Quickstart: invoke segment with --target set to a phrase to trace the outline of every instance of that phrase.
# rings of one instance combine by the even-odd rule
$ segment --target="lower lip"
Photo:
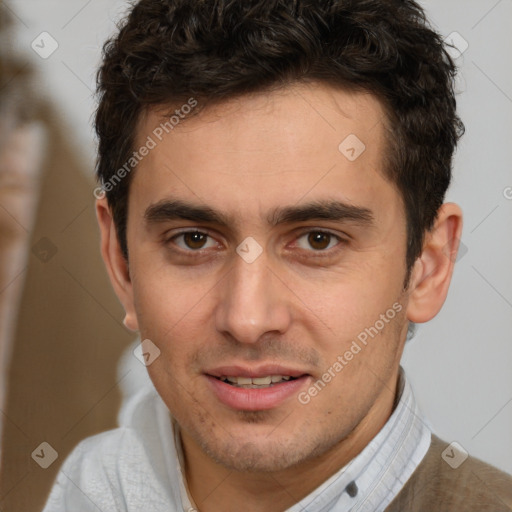
[[[280,405],[287,399],[297,395],[308,379],[306,375],[293,380],[287,381],[264,388],[253,388],[249,389],[232,386],[214,377],[207,375],[209,383],[220,402],[233,409],[248,411],[267,410],[274,408]]]

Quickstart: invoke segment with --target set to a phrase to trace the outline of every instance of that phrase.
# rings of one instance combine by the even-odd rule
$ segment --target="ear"
[[[441,206],[433,228],[426,235],[422,253],[414,265],[409,288],[409,300],[406,312],[409,320],[416,323],[427,322],[437,315],[445,301],[453,272],[462,232],[462,212],[456,204],[446,203]]]
[[[138,331],[138,324],[135,312],[133,296],[133,291],[128,264],[122,253],[114,223],[106,198],[102,197],[96,201],[96,213],[101,235],[101,253],[113,288],[125,311],[125,318],[123,322],[126,327],[133,331]]]

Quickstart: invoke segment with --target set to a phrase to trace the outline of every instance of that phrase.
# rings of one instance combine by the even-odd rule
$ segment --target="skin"
[[[414,265],[408,289],[404,290],[406,234],[405,214],[400,194],[383,173],[386,119],[381,103],[372,95],[338,90],[322,84],[309,84],[238,98],[204,110],[175,127],[138,165],[130,188],[128,223],[129,266],[122,256],[106,199],[97,200],[97,214],[102,236],[102,253],[114,288],[126,311],[125,325],[157,345],[162,353],[148,368],[151,379],[181,428],[187,482],[192,496],[200,511],[234,510],[275,511],[284,509],[299,501],[358,454],[380,430],[392,412],[400,361],[409,321],[424,322],[436,316],[446,297],[462,227],[461,212],[455,204],[443,204],[432,232],[427,233],[423,252]],[[358,334],[374,324],[395,303],[402,309],[306,406],[293,395],[277,406],[266,410],[239,411],[220,403],[204,372],[225,364],[251,367],[274,362],[307,374],[299,391],[307,391],[349,347]],[[267,219],[277,208],[331,199],[369,210],[372,221],[314,219],[271,225]],[[226,225],[178,219],[147,222],[146,209],[170,197],[209,208],[226,216]],[[139,121],[138,140],[141,145],[161,121],[165,110],[151,110]],[[352,162],[338,150],[340,142],[353,133],[367,146],[364,152]],[[264,251],[254,262],[248,263],[234,250],[247,237],[253,237]],[[208,235],[190,248],[190,237],[175,237],[184,230],[198,230]],[[318,230],[331,232],[317,243],[307,235]]]

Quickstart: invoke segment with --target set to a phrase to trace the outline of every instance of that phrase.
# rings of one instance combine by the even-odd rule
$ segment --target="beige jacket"
[[[387,508],[385,512],[512,512],[512,476],[505,473],[477,459],[469,457],[456,469],[447,464],[441,455],[448,444],[432,435],[432,443],[425,457],[397,496]]]

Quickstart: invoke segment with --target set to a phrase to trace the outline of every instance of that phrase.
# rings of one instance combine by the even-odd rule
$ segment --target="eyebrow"
[[[282,224],[288,224],[316,220],[339,221],[347,221],[364,226],[369,226],[373,224],[374,220],[373,212],[368,208],[350,204],[337,200],[319,200],[304,204],[282,207],[278,207],[271,211],[267,219],[268,224],[273,227]],[[191,203],[176,199],[165,199],[149,206],[145,211],[144,218],[147,224],[155,224],[175,220],[187,220],[193,222],[214,224],[225,227],[233,223],[234,218],[226,215],[207,206]]]

